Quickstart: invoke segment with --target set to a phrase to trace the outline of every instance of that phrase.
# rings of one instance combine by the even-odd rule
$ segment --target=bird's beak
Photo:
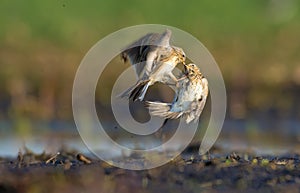
[[[187,74],[188,70],[188,66],[184,63],[184,73]]]

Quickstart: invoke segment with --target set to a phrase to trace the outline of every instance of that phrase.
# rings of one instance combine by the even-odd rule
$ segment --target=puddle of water
[[[222,149],[227,152],[238,151],[251,151],[258,154],[280,154],[298,151],[299,153],[300,145],[300,126],[299,122],[283,122],[287,129],[268,130],[255,128],[254,131],[247,129],[246,122],[236,121],[238,122],[226,121],[223,129],[216,143]],[[0,139],[0,156],[16,157],[19,151],[24,145],[36,153],[41,153],[45,151],[48,153],[56,153],[61,147],[65,147],[68,149],[73,149],[83,153],[91,153],[78,134],[76,128],[71,124],[58,125],[53,124],[55,127],[43,135],[38,135],[24,139],[16,136],[12,133],[3,132],[3,128],[7,129],[9,124],[6,122],[6,127],[0,128],[0,133],[6,133],[6,135],[1,134]],[[100,144],[98,151],[100,151],[109,158],[118,157],[126,154],[130,155],[130,152],[121,152],[121,151],[112,153],[108,144],[96,142]],[[123,136],[119,136],[118,143],[129,148],[136,149],[143,149],[143,141],[138,143],[131,139]],[[154,138],[153,141],[147,142],[147,144],[152,143],[154,147],[158,145],[162,142]],[[176,147],[171,151],[177,151]],[[61,129],[67,127],[69,129]],[[117,136],[119,132],[115,132]]]
[[[77,150],[81,152],[88,152],[88,150],[83,143],[79,137],[79,139],[73,138],[75,139],[64,139],[63,141],[60,139],[46,138],[42,136],[23,139],[16,137],[11,136],[7,136],[4,138],[0,138],[0,156],[3,157],[14,157],[18,155],[19,150],[23,150],[24,145],[25,146],[31,150],[36,153],[41,153],[44,151],[48,153],[56,153],[59,149],[63,147],[67,147],[69,149],[73,149]]]

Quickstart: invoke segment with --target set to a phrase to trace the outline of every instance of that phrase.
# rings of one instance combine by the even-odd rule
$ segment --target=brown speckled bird
[[[167,30],[161,34],[155,33],[151,33],[141,38],[135,42],[126,50],[121,54],[124,61],[129,60],[132,65],[134,65],[136,73],[138,77],[137,83],[121,94],[121,97],[127,97],[134,100],[132,101],[138,100],[142,101],[143,100],[148,88],[156,82],[169,83],[173,80],[173,83],[177,83],[177,79],[172,72],[178,63],[184,63],[186,58],[184,51],[180,47],[171,46],[169,43],[171,36],[171,30]]]
[[[176,94],[172,103],[154,102],[147,101],[146,105],[149,109],[150,114],[154,116],[165,118],[165,120],[162,126],[166,123],[168,119],[177,119],[183,116],[186,118],[186,123],[190,123],[192,121],[197,121],[205,105],[208,94],[209,89],[208,88],[208,83],[207,79],[203,76],[198,67],[194,64],[186,64],[185,67],[185,71],[179,83],[179,87],[177,90]]]

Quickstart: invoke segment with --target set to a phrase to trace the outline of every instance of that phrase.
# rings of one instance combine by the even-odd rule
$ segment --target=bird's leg
[[[177,80],[177,81],[181,81],[187,78],[187,76],[185,74],[184,76],[178,79]]]
[[[179,87],[179,83],[177,78],[176,78],[172,72],[168,74],[170,75],[169,76],[174,82],[176,87],[178,88]]]
[[[170,86],[175,86],[176,88],[176,84],[174,83],[165,83],[165,85]]]

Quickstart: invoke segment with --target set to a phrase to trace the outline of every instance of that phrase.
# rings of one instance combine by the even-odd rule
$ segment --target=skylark
[[[168,83],[172,81],[177,84],[177,79],[172,72],[178,63],[184,63],[186,58],[184,51],[181,48],[170,45],[171,31],[167,29],[163,34],[155,33],[151,33],[146,35],[130,45],[128,49],[121,53],[122,57],[125,61],[129,60],[132,65],[134,65],[136,73],[138,77],[137,83],[124,92],[120,97],[125,97],[132,98],[134,101],[139,99],[141,101],[143,100],[149,86],[150,86],[157,82]]]
[[[198,67],[194,64],[186,64],[185,67],[185,71],[179,83],[179,88],[178,88],[172,103],[154,102],[147,101],[146,105],[149,109],[150,115],[161,117],[166,119],[162,126],[162,128],[168,119],[177,119],[183,116],[186,118],[186,123],[190,123],[192,121],[196,122],[200,116],[201,112],[202,112],[205,105],[208,94],[208,83],[207,79],[203,76]]]

